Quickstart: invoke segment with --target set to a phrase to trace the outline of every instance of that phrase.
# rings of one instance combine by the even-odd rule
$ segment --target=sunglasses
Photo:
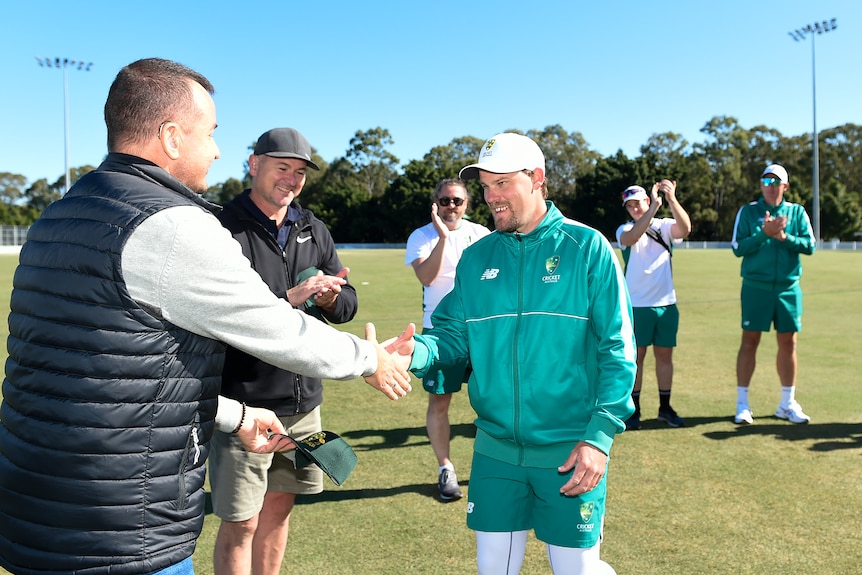
[[[622,198],[624,201],[631,197],[640,192],[640,190],[633,189],[635,190],[627,190],[622,194]]]
[[[447,207],[451,204],[454,204],[455,207],[460,207],[466,200],[463,198],[456,197],[452,198],[446,197],[441,197],[436,200],[438,204],[443,207]]]
[[[761,179],[762,185],[766,187],[773,186],[777,186],[782,183],[780,179],[772,177],[765,177]]]

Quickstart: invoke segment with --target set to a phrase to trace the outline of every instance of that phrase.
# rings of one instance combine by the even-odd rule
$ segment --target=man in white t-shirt
[[[666,179],[654,184],[649,195],[644,188],[635,185],[627,188],[622,195],[623,205],[634,220],[620,226],[616,232],[617,241],[621,249],[625,265],[625,276],[631,300],[637,349],[637,373],[632,395],[636,411],[626,422],[627,431],[641,428],[639,396],[643,380],[643,366],[648,346],[653,345],[656,375],[659,392],[659,407],[657,419],[672,427],[684,426],[685,422],[670,405],[673,371],[672,355],[679,324],[679,315],[672,273],[672,249],[674,244],[679,244],[691,232],[691,220],[676,198],[676,182]],[[654,218],[663,203],[658,191],[663,193],[674,218]]]
[[[437,186],[432,196],[431,223],[413,231],[407,241],[405,264],[412,266],[417,277],[423,286],[423,329],[431,329],[431,316],[437,305],[454,287],[456,268],[464,249],[491,232],[486,227],[464,219],[469,202],[469,195],[465,182],[456,178],[442,180]],[[453,393],[459,391],[469,375],[469,368],[466,364],[429,372],[423,380],[423,386],[429,395],[426,425],[430,442],[438,461],[438,484],[441,499],[447,501],[462,497],[453,465],[450,459],[450,427],[448,411]]]

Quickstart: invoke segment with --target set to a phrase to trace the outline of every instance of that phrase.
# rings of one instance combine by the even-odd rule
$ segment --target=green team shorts
[[[429,393],[437,395],[456,393],[460,391],[463,383],[468,381],[471,371],[467,361],[457,365],[438,370],[431,370],[422,378],[423,388]],[[429,329],[431,328],[423,328],[423,333]]]
[[[605,509],[607,472],[595,489],[577,497],[564,496],[559,491],[563,484],[571,478],[572,473],[559,473],[556,468],[540,468],[511,465],[474,452],[469,485],[467,511],[467,526],[472,530],[490,532],[513,532],[533,529],[538,539],[548,544],[572,548],[591,548],[600,540]]]
[[[662,347],[677,347],[677,335],[679,324],[679,312],[675,303],[668,306],[654,307],[632,307],[635,337],[637,347],[647,347],[651,345]]]
[[[323,472],[317,465],[309,465],[297,470],[294,463],[294,451],[285,452],[287,456],[280,454],[257,454],[248,452],[235,434],[216,431],[213,435],[209,457],[209,477],[214,514],[225,521],[245,521],[260,512],[266,492],[273,491],[300,494],[316,494],[323,491]],[[279,417],[289,435],[301,438],[321,430],[320,406],[309,412],[295,416]]]
[[[791,288],[783,291],[766,290],[743,284],[741,290],[741,305],[742,315],[741,326],[743,330],[769,332],[773,324],[778,333],[800,332],[802,327],[802,291],[798,284]]]

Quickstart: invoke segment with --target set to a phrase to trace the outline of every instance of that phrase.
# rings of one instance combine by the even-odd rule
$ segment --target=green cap
[[[349,444],[336,434],[330,431],[321,431],[301,439],[291,438],[297,446],[295,456],[295,467],[299,469],[313,463],[319,467],[335,484],[340,486],[348,477],[357,464],[357,457]]]

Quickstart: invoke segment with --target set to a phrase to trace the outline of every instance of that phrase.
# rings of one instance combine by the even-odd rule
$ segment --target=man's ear
[[[534,189],[536,189],[536,185],[540,189],[545,179],[545,174],[543,169],[538,167],[532,170],[533,174],[533,181]]]
[[[166,122],[162,127],[159,134],[160,141],[164,152],[171,160],[177,160],[180,156],[180,151],[182,143],[182,136],[180,126],[173,122]]]

